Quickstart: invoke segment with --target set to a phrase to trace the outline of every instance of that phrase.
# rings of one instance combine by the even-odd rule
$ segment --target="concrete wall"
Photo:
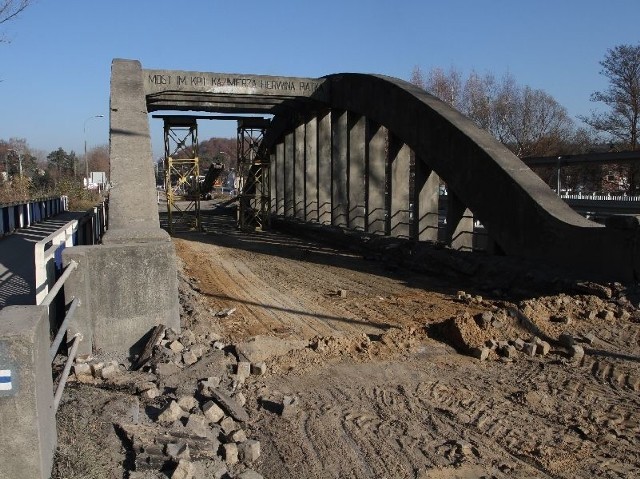
[[[49,355],[49,320],[47,308],[38,306],[11,306],[0,309],[0,438],[0,455],[2,462],[0,469],[0,479],[14,479],[23,478],[44,479],[50,477],[57,437],[56,433],[55,414],[53,408],[53,388],[51,366]]]

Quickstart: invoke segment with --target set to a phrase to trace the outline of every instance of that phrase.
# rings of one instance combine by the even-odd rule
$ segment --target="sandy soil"
[[[362,255],[274,232],[245,234],[234,230],[230,216],[207,217],[207,233],[185,233],[173,240],[182,264],[183,324],[201,338],[214,331],[233,344],[256,335],[308,341],[309,346],[267,360],[268,374],[249,378],[246,385],[251,436],[261,441],[262,455],[253,468],[268,478],[511,478],[640,477],[640,323],[633,292],[619,285],[578,293],[575,289],[545,297],[533,291],[506,298],[491,297],[492,286],[466,275],[415,273],[385,262],[364,260]],[[510,360],[493,350],[484,362],[469,356],[469,348],[482,346],[488,341],[531,340],[535,335],[551,343],[551,353],[532,357],[521,352]],[[115,448],[108,462],[122,469],[101,477],[127,477],[130,462],[125,441],[114,433],[111,441],[104,432],[111,408],[94,409],[104,420],[92,427],[100,447]],[[93,404],[115,404],[125,410],[131,395],[97,389]],[[571,350],[557,341],[567,331],[585,351],[584,358],[571,358]],[[282,416],[273,407],[286,395],[298,398],[291,412]],[[81,395],[74,385],[62,411],[93,393],[85,385]],[[62,412],[62,437],[80,429]],[[218,319],[215,312],[236,307],[232,315]],[[443,326],[456,320],[458,334]],[[490,313],[490,320],[480,320],[482,313]]]

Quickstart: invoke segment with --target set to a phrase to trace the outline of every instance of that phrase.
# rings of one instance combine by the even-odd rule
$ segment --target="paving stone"
[[[584,356],[584,350],[582,346],[578,345],[575,345],[571,346],[571,357],[572,361],[577,362],[581,360]]]
[[[107,364],[100,370],[100,377],[104,379],[109,379],[114,377],[120,374],[120,369],[118,364],[113,362],[111,362]]]
[[[171,341],[168,345],[168,348],[172,351],[178,353],[184,350],[184,346],[180,341],[176,340],[173,340],[175,341]]]
[[[187,351],[182,354],[182,361],[187,365],[191,365],[197,362],[198,361],[198,357],[194,352],[190,351]]]
[[[523,347],[522,352],[527,355],[531,357],[535,356],[535,355],[537,348],[536,344],[532,342],[526,342]]]
[[[256,440],[248,440],[243,443],[239,445],[240,457],[244,462],[251,463],[257,460],[261,453],[260,448],[260,442]]]
[[[176,421],[184,415],[185,411],[180,408],[176,401],[171,401],[169,404],[158,417],[158,421],[165,423],[172,423]]]
[[[609,310],[601,310],[597,315],[597,317],[606,321],[612,321],[615,319],[615,315],[613,311]]]
[[[509,359],[513,359],[517,356],[517,351],[515,347],[511,345],[507,344],[506,346],[500,349],[500,354],[505,358]]]
[[[213,389],[211,392],[211,396],[221,407],[224,411],[236,420],[243,422],[247,422],[249,420],[249,416],[243,407],[234,399],[220,389]]]
[[[299,404],[299,399],[295,396],[290,396],[286,395],[283,397],[281,415],[283,417],[289,417],[295,414],[295,413]]]
[[[596,342],[596,338],[597,339],[593,333],[589,333],[584,336],[584,339],[587,344],[592,345]]]
[[[161,391],[156,387],[154,386],[153,388],[145,390],[141,394],[143,398],[148,399],[153,399],[158,397],[161,395]]]
[[[237,392],[233,397],[240,405],[244,407],[247,401],[247,400],[243,393],[241,392]]]
[[[91,366],[89,364],[85,363],[77,363],[75,364],[74,365],[74,372],[76,376],[76,377],[81,376],[91,376],[92,374]]]
[[[540,341],[540,342],[536,344],[536,354],[543,356],[545,356],[550,352],[551,348],[550,344],[548,342],[544,341]]]
[[[517,349],[515,350],[521,351],[523,350],[525,342],[521,338],[517,338],[513,343],[513,346]]]
[[[246,361],[241,361],[237,363],[236,368],[236,373],[238,377],[246,378],[250,376],[251,372],[251,363]]]
[[[486,312],[481,313],[476,316],[476,321],[479,327],[483,329],[485,329],[492,325],[491,324],[491,323],[494,318],[494,314],[488,311],[484,311]]]
[[[472,348],[470,351],[471,356],[482,361],[486,360],[489,356],[491,349],[486,347],[482,347],[480,348]]]
[[[194,479],[195,468],[194,464],[190,461],[185,459],[181,459],[178,464],[171,477],[173,479]]]
[[[498,341],[494,339],[490,339],[486,341],[486,347],[487,347],[493,351],[496,351],[494,350],[498,349]]]
[[[99,378],[100,378],[101,371],[105,365],[103,362],[94,362],[96,363],[91,363],[91,370],[94,377]]]
[[[245,431],[241,429],[237,429],[237,430],[230,433],[227,437],[228,442],[240,443],[244,443],[248,439]]]
[[[221,380],[220,377],[212,376],[198,382],[198,389],[201,393],[207,397],[211,397],[211,390],[216,389],[219,385]]]
[[[339,289],[338,292],[339,297],[344,299],[345,298],[347,297],[347,291],[343,289]]]
[[[190,349],[196,356],[198,359],[202,357],[206,351],[206,347],[202,345],[195,345],[190,348]]]
[[[143,381],[136,383],[135,388],[136,386],[136,392],[141,393],[148,390],[153,389],[157,387],[155,383],[151,381]]]
[[[215,402],[211,401],[207,401],[202,407],[202,411],[207,419],[212,422],[217,422],[221,420],[224,416],[224,412]]]
[[[178,405],[185,411],[192,412],[197,408],[199,404],[197,400],[192,396],[187,395],[185,396],[181,396],[177,401]]]
[[[207,437],[210,435],[211,429],[209,426],[209,421],[203,416],[191,414],[185,426],[186,429],[192,434],[199,437]]]
[[[176,443],[170,443],[166,445],[165,450],[165,454],[171,458],[175,463],[182,459],[190,460],[190,453],[188,444],[181,442]]]
[[[214,349],[220,350],[224,349],[225,345],[223,342],[219,341],[215,341],[212,346],[213,346]]]
[[[230,465],[236,464],[238,461],[238,446],[234,443],[228,443],[223,445],[224,451],[224,458],[226,463]]]
[[[193,331],[187,329],[183,331],[181,336],[180,337],[180,342],[184,345],[191,345],[195,343],[196,339],[196,337]]]
[[[267,369],[266,364],[265,362],[259,362],[251,364],[251,373],[255,375],[263,375],[265,374]]]
[[[231,417],[227,416],[219,423],[223,433],[227,435],[234,431],[238,429],[238,426],[236,422]]]

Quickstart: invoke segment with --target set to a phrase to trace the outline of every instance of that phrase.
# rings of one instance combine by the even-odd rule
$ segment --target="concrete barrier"
[[[0,479],[44,479],[50,477],[57,438],[53,397],[52,373],[49,352],[49,321],[47,308],[38,306],[11,306],[0,310],[0,438],[0,455],[2,462],[0,469]]]

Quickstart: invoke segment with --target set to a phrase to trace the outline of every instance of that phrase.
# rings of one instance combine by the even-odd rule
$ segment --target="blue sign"
[[[12,390],[11,371],[12,370],[3,369],[1,370],[0,371],[0,391],[8,391]]]

